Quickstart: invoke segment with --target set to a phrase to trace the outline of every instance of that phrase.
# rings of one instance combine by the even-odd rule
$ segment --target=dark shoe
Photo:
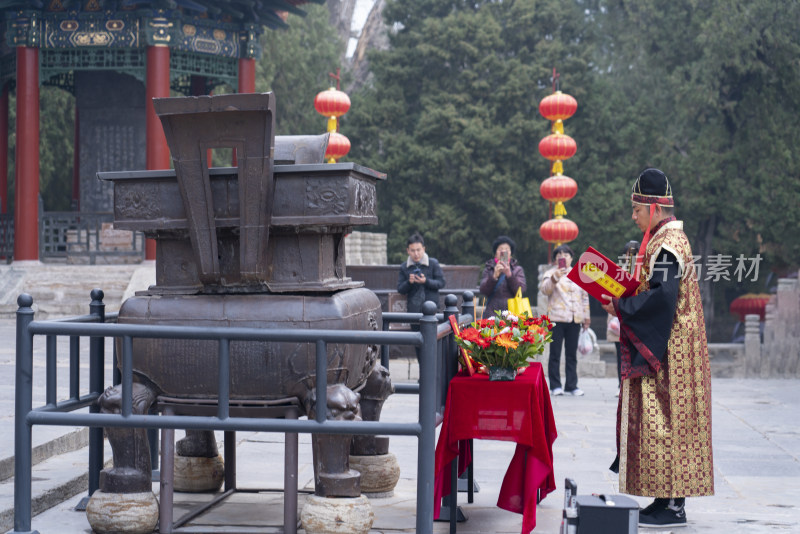
[[[649,505],[643,509],[640,509],[640,515],[648,515],[653,513],[656,509],[665,507],[669,505],[670,499],[662,498],[655,498],[653,502]]]
[[[639,517],[639,527],[649,528],[672,527],[681,527],[686,526],[686,516],[683,504],[679,506],[674,504],[674,500],[670,500],[665,503],[659,498],[652,504],[640,512]]]

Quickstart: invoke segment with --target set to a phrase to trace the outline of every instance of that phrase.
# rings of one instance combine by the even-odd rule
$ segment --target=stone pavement
[[[688,527],[676,531],[688,533],[756,533],[800,531],[800,401],[798,380],[715,379],[713,383],[713,414],[716,496],[687,500]],[[617,477],[606,469],[614,456],[614,423],[616,407],[616,379],[584,378],[580,383],[586,397],[554,397],[553,405],[559,436],[554,445],[555,476],[558,488],[539,505],[536,532],[557,533],[560,526],[564,477],[576,479],[579,494],[616,492]],[[283,436],[277,433],[237,433],[237,472],[239,488],[273,489],[273,492],[239,493],[191,523],[186,532],[281,533],[282,518]],[[43,460],[34,469],[34,493],[46,510],[33,518],[33,528],[44,534],[74,534],[91,532],[84,514],[72,510],[87,490],[85,475],[88,455],[82,430],[71,428],[34,428],[34,445],[40,445]],[[469,521],[459,524],[459,533],[519,533],[522,517],[495,507],[500,484],[515,446],[508,442],[475,440],[476,479],[481,486],[473,504],[466,504],[466,494],[458,495]],[[370,500],[375,514],[374,532],[413,532],[415,523],[416,467],[416,439],[392,436],[390,450],[397,456],[402,476],[392,498]],[[13,469],[14,350],[14,321],[1,320],[0,325],[0,465]],[[417,396],[396,394],[386,402],[382,420],[407,423],[417,416]],[[300,435],[299,485],[304,491],[314,491],[309,435]],[[13,508],[13,477],[0,481],[0,533],[10,528]],[[392,373],[396,382],[417,376],[415,363],[392,360]],[[208,495],[176,494],[176,518],[190,508],[191,503],[211,499]],[[43,363],[37,360],[34,370],[34,382],[43,385]],[[435,523],[434,532],[448,532],[447,523]],[[666,528],[649,532],[670,532]]]

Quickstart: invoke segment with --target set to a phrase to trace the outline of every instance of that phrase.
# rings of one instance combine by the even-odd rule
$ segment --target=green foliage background
[[[477,263],[490,256],[490,243],[497,234],[508,234],[518,242],[518,256],[529,273],[547,259],[547,247],[538,234],[539,225],[547,218],[547,203],[539,194],[539,185],[549,174],[549,162],[538,154],[538,142],[549,133],[549,122],[538,114],[538,102],[552,92],[552,68],[558,68],[561,89],[578,99],[578,112],[565,122],[565,132],[577,141],[577,155],[564,163],[564,173],[579,182],[578,195],[566,204],[568,216],[580,226],[580,235],[571,245],[578,253],[590,244],[614,257],[626,241],[642,237],[630,220],[630,184],[647,165],[662,168],[672,180],[679,218],[684,221],[696,255],[764,256],[757,282],[718,281],[702,283],[707,319],[714,318],[715,303],[722,314],[733,295],[751,290],[763,291],[770,268],[785,276],[800,264],[800,163],[796,154],[800,133],[796,118],[800,109],[800,35],[796,30],[800,3],[787,0],[514,0],[508,1],[388,0],[384,18],[395,30],[390,36],[392,50],[375,52],[370,57],[375,83],[361,94],[352,96],[354,106],[341,127],[354,143],[350,158],[389,173],[379,192],[381,230],[388,232],[391,261],[402,260],[406,235],[417,229],[425,235],[429,252],[445,263]]]

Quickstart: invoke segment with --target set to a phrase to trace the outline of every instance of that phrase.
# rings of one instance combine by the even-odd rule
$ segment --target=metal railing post
[[[422,368],[420,374],[419,417],[421,429],[418,450],[417,515],[416,522],[416,532],[424,534],[431,533],[433,528],[435,435],[436,389],[436,368],[437,362],[436,345],[437,331],[436,304],[429,301],[423,304],[423,316],[420,322],[420,332],[423,338],[423,344],[421,348],[420,363]]]
[[[439,400],[440,402],[439,407],[444,407],[445,405],[449,383],[456,374],[458,370],[458,361],[455,350],[456,347],[453,334],[449,334],[443,341],[443,347],[442,352],[443,356],[441,364],[442,372],[440,383]],[[448,294],[445,298],[445,306],[444,313],[445,323],[449,322],[449,317],[454,316],[458,319],[459,311],[457,307],[457,297],[452,294]]]
[[[103,427],[90,427],[89,432],[89,486],[88,495],[91,496],[99,487],[99,476],[103,466]],[[105,337],[92,337],[89,342],[90,356],[89,354],[90,366],[89,385],[90,393],[102,394],[104,387],[104,349]],[[97,322],[101,324],[105,322],[105,306],[103,302],[104,292],[99,289],[93,289],[91,293],[90,314],[97,316]],[[99,413],[100,409],[98,403],[94,403],[90,406],[89,413]]]
[[[327,417],[327,344],[322,340],[317,340],[316,345],[316,361],[315,392],[315,418],[318,423],[322,423],[326,421]]]
[[[14,533],[31,533],[32,509],[31,505],[32,465],[32,429],[26,419],[32,408],[33,337],[28,331],[28,325],[33,321],[34,313],[32,308],[33,300],[29,294],[22,294],[17,298],[18,308],[16,315],[16,375],[15,408],[15,441],[14,506]]]
[[[462,314],[472,316],[473,321],[475,318],[475,309],[474,296],[473,292],[469,291],[464,291],[462,295]]]
[[[384,344],[380,346],[380,356],[381,364],[384,368],[389,369],[389,361],[390,357],[389,352],[389,345]],[[388,331],[390,322],[383,318],[382,323],[382,331]]]

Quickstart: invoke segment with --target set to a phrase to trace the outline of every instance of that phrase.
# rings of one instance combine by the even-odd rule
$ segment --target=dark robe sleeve
[[[676,310],[681,272],[679,264],[675,256],[667,251],[663,251],[655,265],[650,281],[650,289],[631,297],[615,299],[614,305],[621,324],[621,343],[628,354],[627,362],[622,362],[623,369],[628,368],[628,377],[654,374],[664,361],[670,334]]]

